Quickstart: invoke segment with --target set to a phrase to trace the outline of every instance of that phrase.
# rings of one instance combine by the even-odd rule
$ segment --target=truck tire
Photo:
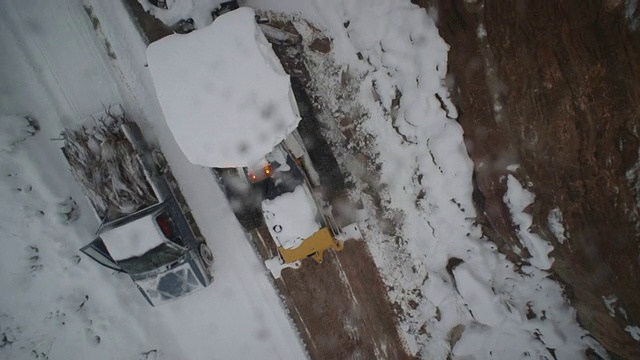
[[[214,259],[213,254],[211,250],[206,243],[201,243],[198,248],[198,252],[204,264],[207,268],[209,268],[213,265]]]

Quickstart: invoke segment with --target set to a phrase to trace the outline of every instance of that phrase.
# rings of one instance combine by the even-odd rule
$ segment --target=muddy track
[[[526,255],[520,258],[511,249],[518,244],[502,198],[506,188],[503,179],[507,165],[517,163],[522,165],[515,175],[526,183],[532,181],[536,202],[532,209],[535,230],[555,246],[553,272],[562,283],[578,314],[579,321],[615,358],[640,359],[640,344],[625,330],[626,326],[640,324],[640,307],[636,297],[640,291],[638,238],[638,146],[640,142],[637,126],[640,114],[636,105],[640,99],[640,33],[631,29],[640,16],[639,10],[625,16],[625,1],[590,2],[576,1],[548,2],[491,2],[459,1],[413,1],[424,7],[436,4],[439,14],[438,26],[441,34],[451,46],[449,54],[449,71],[454,77],[454,100],[460,111],[459,121],[464,129],[469,152],[475,164],[476,204],[484,218],[484,230],[512,260],[521,263],[526,262]],[[556,208],[561,210],[568,241],[561,242],[549,230],[549,215]],[[608,310],[603,300],[613,295],[617,299],[612,310]]]
[[[385,287],[366,245],[363,241],[349,241],[340,253],[327,251],[322,265],[307,258],[300,270],[285,270],[281,279],[276,282],[281,292],[287,295],[288,303],[301,315],[297,322],[307,335],[308,349],[314,359],[410,359],[397,332],[396,315],[387,296]],[[287,72],[292,76],[292,84],[303,118],[298,130],[309,146],[310,154],[320,173],[326,199],[331,202],[346,197],[345,179],[327,141],[322,136],[320,122],[315,118],[314,109],[305,87],[310,84],[301,49],[273,46]]]

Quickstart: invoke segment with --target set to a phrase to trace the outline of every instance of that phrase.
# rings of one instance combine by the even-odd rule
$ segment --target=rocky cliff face
[[[616,357],[640,359],[640,334],[633,336],[633,326],[640,326],[640,282],[638,276],[640,269],[640,163],[639,156],[640,136],[640,5],[636,8],[633,1],[586,2],[578,0],[554,1],[457,1],[416,1],[420,6],[437,8],[439,32],[451,46],[449,62],[452,92],[460,113],[459,121],[464,128],[468,150],[475,163],[476,203],[483,217],[485,233],[513,260],[526,263],[528,255],[516,238],[508,210],[502,201],[506,188],[505,175],[511,171],[536,194],[536,202],[530,210],[534,218],[534,230],[555,246],[553,273],[562,282],[583,326]],[[558,233],[554,224],[561,216],[565,234]]]

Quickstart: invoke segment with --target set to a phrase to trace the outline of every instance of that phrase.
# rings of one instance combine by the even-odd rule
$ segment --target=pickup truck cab
[[[186,220],[174,198],[170,198],[164,202],[114,221],[102,224],[97,232],[96,238],[80,250],[97,262],[106,267],[129,275],[147,301],[154,306],[173,300],[208,286],[213,280],[209,268],[213,262],[213,257],[209,248],[203,243],[199,243],[192,233]]]

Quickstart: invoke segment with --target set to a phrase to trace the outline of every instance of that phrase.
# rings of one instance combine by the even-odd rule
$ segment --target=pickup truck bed
[[[152,152],[148,149],[136,124],[127,120],[123,113],[117,113],[106,110],[105,112],[92,116],[82,127],[72,130],[66,129],[63,134],[64,144],[62,151],[76,180],[81,183],[99,219],[104,222],[111,221],[162,201],[167,190],[166,182],[154,180],[157,172],[152,157]]]

